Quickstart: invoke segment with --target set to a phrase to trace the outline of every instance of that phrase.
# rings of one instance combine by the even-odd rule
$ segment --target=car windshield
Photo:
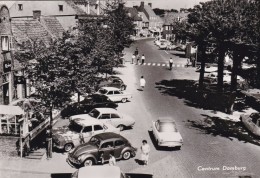
[[[105,89],[99,89],[99,93],[102,94],[106,94],[107,92],[107,90]]]
[[[101,143],[100,139],[96,138],[98,137],[93,136],[90,140],[90,142],[94,144],[98,147],[100,147],[100,141]]]
[[[159,126],[159,132],[177,132],[177,129],[174,122],[161,122]]]
[[[97,118],[100,114],[100,112],[98,110],[94,109],[93,110],[89,112],[89,115],[92,117]]]
[[[69,128],[70,130],[75,132],[80,133],[82,129],[82,126],[79,125],[72,120],[70,123]]]

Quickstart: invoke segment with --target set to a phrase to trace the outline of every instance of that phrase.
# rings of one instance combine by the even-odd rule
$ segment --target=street
[[[189,178],[230,177],[248,176],[257,177],[260,175],[259,164],[255,164],[260,162],[259,146],[234,138],[219,134],[215,135],[193,123],[202,123],[204,119],[211,116],[212,111],[194,107],[183,98],[177,96],[170,91],[171,87],[168,88],[163,84],[172,80],[198,80],[200,74],[195,72],[195,68],[189,67],[185,67],[186,61],[181,52],[158,50],[151,40],[138,40],[130,49],[126,49],[126,62],[125,67],[120,67],[115,69],[119,76],[127,85],[126,91],[132,93],[133,97],[130,102],[124,103],[119,103],[118,111],[132,116],[136,122],[133,128],[120,133],[129,140],[133,146],[138,148],[137,156],[126,161],[118,161],[117,164],[125,173],[142,173],[153,174],[154,178],[167,178],[180,177]],[[157,149],[153,141],[153,137],[150,131],[152,122],[161,117],[170,117],[176,121],[178,129],[184,139],[184,144],[180,150],[166,149]],[[143,139],[148,140],[148,143],[151,147],[150,157],[148,166],[139,165],[136,159],[140,159],[140,147]],[[55,162],[58,171],[65,167],[64,173],[73,172],[74,168],[70,168],[65,161],[67,154],[54,152],[54,157],[58,157],[59,162]],[[131,64],[131,56],[137,46],[140,54],[144,54],[146,58],[145,65],[141,65]],[[143,91],[139,91],[139,79],[143,75],[146,81],[146,86]],[[170,57],[172,57],[174,62],[173,70],[169,70],[167,66]],[[36,174],[30,175],[26,172],[19,173],[19,177],[36,177]],[[43,174],[37,174],[38,178],[54,177],[53,175]],[[8,174],[14,176],[16,172],[4,171],[3,175]],[[68,122],[66,119],[61,122],[57,123],[56,127]],[[48,165],[48,163],[38,163],[44,165]],[[53,160],[49,160],[50,166]],[[56,168],[50,168],[51,171]],[[43,162],[46,162],[43,157]],[[34,162],[33,159],[30,164]]]

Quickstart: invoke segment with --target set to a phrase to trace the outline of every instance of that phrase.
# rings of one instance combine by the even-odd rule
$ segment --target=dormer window
[[[59,11],[62,12],[63,12],[63,5],[59,5]]]
[[[18,4],[18,10],[21,11],[23,10],[23,4]]]

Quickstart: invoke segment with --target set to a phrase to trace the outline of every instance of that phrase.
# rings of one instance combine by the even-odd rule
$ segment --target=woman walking
[[[143,92],[143,90],[146,84],[146,82],[143,76],[141,76],[140,81],[140,87]]]
[[[148,165],[149,154],[150,152],[150,147],[148,143],[147,144],[147,140],[143,140],[142,142],[141,151],[141,160],[142,160],[144,165]]]

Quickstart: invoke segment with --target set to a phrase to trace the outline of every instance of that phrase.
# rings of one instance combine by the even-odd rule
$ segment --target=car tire
[[[121,92],[122,91],[126,89],[126,86],[124,85],[120,87]]]
[[[66,145],[65,143],[64,150],[66,152],[68,152],[72,150],[74,146],[72,143],[67,143]]]
[[[93,159],[89,158],[88,158],[84,161],[83,166],[87,167],[85,166],[91,166],[95,164]]]
[[[120,129],[120,131],[123,131],[125,128],[125,126],[121,124],[116,127]]]
[[[127,98],[122,98],[121,102],[124,103],[127,101]]]
[[[131,159],[130,158],[131,156],[131,152],[130,151],[126,151],[122,154],[122,158],[125,160]]]

